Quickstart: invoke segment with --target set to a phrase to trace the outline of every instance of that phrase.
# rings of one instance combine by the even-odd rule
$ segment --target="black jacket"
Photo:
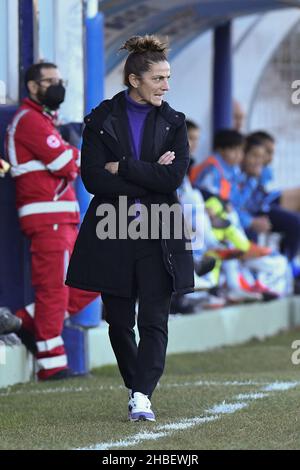
[[[128,240],[119,238],[100,240],[96,234],[96,228],[101,218],[95,213],[100,204],[109,203],[115,206],[118,220],[118,208],[119,196],[128,196],[128,206],[138,199],[150,210],[152,204],[166,204],[170,206],[178,201],[176,191],[184,178],[189,162],[189,150],[184,115],[173,110],[166,102],[150,111],[146,119],[140,161],[133,158],[129,140],[128,123],[126,108],[125,92],[120,92],[110,100],[104,101],[85,118],[85,127],[83,137],[81,170],[83,182],[87,190],[94,195],[81,226],[68,269],[66,284],[80,289],[111,293],[118,296],[128,296],[130,291],[129,260]],[[174,227],[171,227],[171,239],[161,239],[164,263],[173,280],[173,288],[175,292],[184,293],[193,291],[194,283],[194,269],[192,251],[186,248],[189,239],[184,236],[180,239],[174,238]],[[159,157],[169,150],[175,152],[175,159],[171,165],[161,165],[157,163]],[[119,161],[118,175],[113,175],[104,168],[105,164],[111,161]],[[158,222],[162,230],[162,218]]]

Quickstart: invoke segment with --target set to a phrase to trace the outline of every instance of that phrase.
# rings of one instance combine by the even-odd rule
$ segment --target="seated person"
[[[242,173],[239,183],[236,187],[236,196],[234,200],[234,204],[239,214],[242,225],[250,239],[256,240],[259,233],[277,232],[283,235],[281,246],[281,251],[291,260],[295,257],[299,250],[300,240],[300,216],[296,213],[283,208],[278,204],[278,200],[270,200],[267,194],[262,191],[260,185],[260,180],[264,166],[265,148],[261,140],[249,135],[246,141],[243,160],[241,166]]]
[[[266,199],[270,202],[274,202],[284,209],[296,212],[300,212],[300,187],[281,190],[276,190],[268,191],[268,185],[273,181],[273,171],[271,165],[274,159],[275,147],[275,138],[270,134],[264,131],[258,131],[251,133],[249,137],[255,138],[261,141],[265,150],[262,172],[259,181],[260,190],[264,192]]]
[[[210,215],[212,227],[212,231],[215,237],[219,241],[226,241],[232,244],[236,250],[232,250],[231,257],[230,253],[222,255],[222,250],[214,250],[216,256],[223,257],[223,259],[238,258],[248,259],[248,258],[264,256],[271,252],[268,248],[257,245],[249,240],[241,227],[240,228],[239,220],[235,218],[232,208],[230,204],[226,204],[216,197],[211,197],[206,200],[205,206],[208,213]]]
[[[217,216],[227,221],[227,226],[223,225],[224,233],[221,233],[221,227],[215,227],[215,236],[220,240],[225,239],[233,244],[235,248],[244,252],[248,252],[248,256],[262,256],[268,253],[265,249],[249,242],[242,229],[239,231],[239,220],[233,209],[231,204],[237,196],[237,186],[240,176],[240,170],[239,166],[243,157],[243,151],[244,137],[237,131],[230,129],[225,129],[217,132],[214,138],[214,154],[206,159],[203,163],[193,166],[189,174],[191,182],[196,189],[200,190],[206,200],[206,207],[211,218],[212,225],[214,226],[214,220]]]
[[[218,197],[223,200],[230,200],[232,189],[237,181],[240,173],[239,166],[243,156],[243,151],[244,137],[237,131],[230,129],[224,129],[217,132],[214,137],[213,147],[214,153],[201,163],[192,167],[189,173],[189,177],[193,187],[201,191],[205,199],[213,195]]]
[[[199,279],[195,278],[195,290],[207,290],[210,295],[202,303],[203,308],[218,308],[224,306],[226,301],[233,302],[264,300],[270,300],[286,293],[284,282],[287,268],[285,259],[275,253],[270,254],[271,249],[262,247],[257,247],[262,251],[251,250],[251,244],[242,229],[236,226],[226,218],[227,214],[221,202],[216,198],[209,198],[205,205],[201,192],[192,188],[187,179],[179,190],[179,199],[184,208],[186,222],[193,231],[200,231],[196,235],[202,242],[201,248],[193,246],[196,259],[215,258],[215,268],[205,276]],[[226,291],[219,291],[221,268],[226,280]],[[199,224],[194,222],[197,217],[201,219]],[[236,257],[243,262],[241,263],[234,259]],[[276,289],[270,290],[276,283]],[[238,245],[239,249],[231,248]],[[277,265],[274,271],[274,263]]]
[[[203,211],[203,219],[205,247],[208,251],[206,254],[216,258],[217,262],[215,268],[212,272],[215,286],[218,282],[222,260],[246,254],[250,257],[255,256],[263,256],[269,253],[269,250],[251,243],[247,238],[242,229],[235,225],[233,220],[234,218],[233,210],[230,215],[229,205],[229,199],[231,195],[231,187],[239,175],[239,169],[237,166],[240,162],[243,155],[242,151],[243,139],[241,134],[232,130],[224,130],[217,133],[214,140],[215,155],[209,158],[202,164],[194,166],[190,171],[190,176],[194,184],[194,188],[200,189],[200,191],[193,191],[197,194],[192,197],[192,189],[188,188],[187,181],[181,189],[180,200],[185,204],[189,203],[193,204],[192,200],[198,196],[199,202],[196,204],[201,208],[202,192],[206,198],[206,211]],[[235,217],[238,225],[239,224],[238,217]],[[207,223],[207,216],[209,216],[209,223]]]
[[[207,222],[206,218],[202,217],[203,211],[203,201],[197,191],[195,192],[192,188],[187,175],[177,192],[179,199],[182,205],[186,204],[185,209],[185,217],[192,235],[197,240],[196,245],[202,245],[203,234],[202,231],[204,226]],[[174,294],[172,297],[170,313],[193,313],[198,309],[199,311],[199,301],[191,296],[188,296],[180,294]],[[199,283],[199,277],[213,269],[215,265],[215,261],[214,258],[205,257],[202,249],[198,250],[199,246],[195,246],[195,241],[193,244],[193,251],[195,267],[195,284]],[[200,139],[200,127],[194,122],[190,120],[186,120],[187,129],[190,152],[190,166],[195,162],[193,155],[194,155]],[[198,223],[195,230],[194,217],[195,212],[200,212],[200,226]]]

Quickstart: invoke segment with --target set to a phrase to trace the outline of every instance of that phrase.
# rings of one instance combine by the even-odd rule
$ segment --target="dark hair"
[[[244,149],[244,153],[246,153],[250,151],[252,147],[263,146],[263,140],[259,138],[252,134],[251,134],[246,137],[245,142]]]
[[[32,80],[37,81],[41,79],[41,70],[44,69],[50,69],[55,68],[55,69],[59,68],[55,64],[47,62],[40,62],[32,65],[26,70],[24,78],[24,81],[27,91],[29,91],[28,86],[28,82]]]
[[[199,129],[201,128],[193,121],[188,119],[186,119],[186,126],[188,131],[194,129],[198,130]]]
[[[134,36],[128,39],[119,50],[126,49],[129,53],[124,66],[123,77],[123,81],[126,86],[130,88],[129,75],[132,74],[139,76],[150,69],[151,64],[167,60],[168,42],[162,42],[156,35],[146,35],[144,36]]]
[[[264,143],[266,141],[270,141],[273,143],[275,143],[275,139],[272,135],[267,132],[259,130],[260,131],[251,132],[253,133],[249,134],[249,137],[252,137],[260,140]]]
[[[243,145],[244,143],[244,136],[239,132],[235,130],[231,129],[223,129],[218,131],[217,131],[214,136],[213,145],[213,149],[215,150],[219,148],[222,149],[238,147]]]

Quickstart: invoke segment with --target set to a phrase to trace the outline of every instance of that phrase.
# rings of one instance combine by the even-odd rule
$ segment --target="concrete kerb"
[[[180,316],[169,322],[169,335],[168,354],[191,352],[199,352],[227,345],[241,344],[254,338],[262,339],[276,334],[281,331],[300,326],[300,295],[267,303],[257,303],[249,305],[241,305],[219,309],[214,311],[204,311],[191,315]],[[6,387],[19,383],[29,382],[33,377],[33,365],[32,356],[28,354],[23,346],[5,347],[5,354],[1,353],[5,360],[1,360],[0,367],[0,388]],[[101,326],[87,330],[87,354],[90,369],[116,363],[112,349],[108,338],[107,325],[103,322]]]

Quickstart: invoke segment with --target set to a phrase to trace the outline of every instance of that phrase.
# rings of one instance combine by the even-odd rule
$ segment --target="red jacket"
[[[72,182],[79,173],[79,151],[64,141],[55,126],[53,117],[44,111],[43,107],[26,97],[17,111],[7,131],[6,148],[11,167],[11,174],[16,183],[16,202],[22,230],[29,231],[50,224],[65,224],[70,223],[77,224],[79,220],[79,208]]]

